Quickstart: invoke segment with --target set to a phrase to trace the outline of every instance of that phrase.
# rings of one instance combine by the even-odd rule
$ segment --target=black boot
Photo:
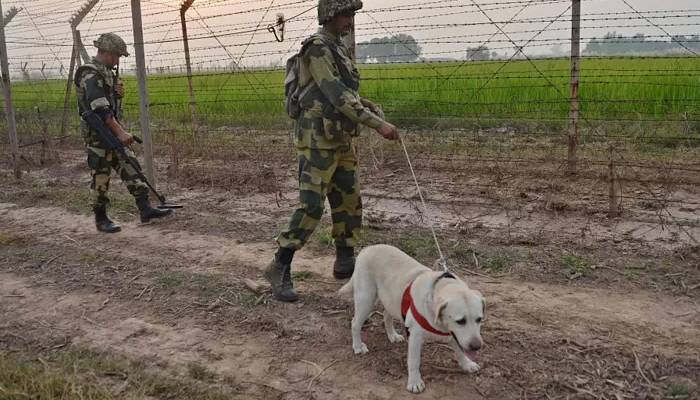
[[[335,262],[334,263],[333,274],[336,279],[348,279],[352,277],[354,271],[355,265],[354,248],[350,247],[338,247],[336,250],[337,253]]]
[[[101,232],[110,233],[115,233],[121,231],[121,227],[110,220],[106,213],[106,208],[105,204],[100,206],[94,206],[93,209],[95,216],[95,221],[97,230]]]
[[[172,209],[167,209],[163,210],[151,207],[148,195],[148,192],[143,194],[139,195],[135,198],[137,206],[140,212],[140,218],[142,223],[148,222],[152,219],[164,217],[172,213]]]
[[[291,265],[281,263],[276,255],[271,263],[266,268],[264,271],[264,277],[270,282],[273,294],[276,299],[285,302],[294,302],[298,300],[298,294],[294,291],[291,276]]]

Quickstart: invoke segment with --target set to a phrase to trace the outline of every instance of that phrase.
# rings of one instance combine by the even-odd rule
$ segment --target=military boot
[[[106,208],[105,204],[100,206],[94,206],[93,209],[95,216],[95,221],[97,230],[101,232],[110,233],[115,233],[121,231],[121,227],[110,220],[106,213]]]
[[[294,291],[291,276],[291,265],[287,264],[283,264],[279,261],[277,255],[274,258],[264,271],[264,276],[270,283],[273,294],[276,299],[285,302],[294,302],[298,300],[298,294]]]
[[[164,217],[172,214],[172,209],[167,209],[163,210],[151,207],[148,195],[148,192],[140,195],[135,198],[137,206],[140,212],[140,218],[142,223],[147,223],[152,219]]]
[[[336,279],[347,279],[351,278],[354,272],[355,264],[354,248],[350,247],[338,247],[336,250],[337,253],[335,262],[334,263],[333,274]]]

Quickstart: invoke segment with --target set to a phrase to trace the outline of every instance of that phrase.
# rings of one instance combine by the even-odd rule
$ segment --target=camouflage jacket
[[[75,72],[74,82],[76,86],[76,90],[79,115],[88,110],[94,111],[103,108],[109,108],[115,116],[117,113],[116,102],[117,98],[114,90],[115,76],[113,71],[93,58],[90,63],[82,66]],[[89,136],[89,129],[84,121],[81,120],[81,131],[84,136]]]
[[[339,37],[328,32],[322,28],[317,34],[308,39],[303,45],[304,49],[299,79],[302,85],[313,79],[313,86],[300,102],[302,110],[301,116],[297,119],[295,129],[295,143],[298,148],[335,149],[349,147],[352,137],[358,135],[358,125],[362,124],[372,128],[378,128],[384,121],[363,104],[358,92],[360,75],[350,56],[348,49],[344,46]],[[344,82],[332,51],[326,43],[335,43],[344,66],[349,73],[352,82]]]

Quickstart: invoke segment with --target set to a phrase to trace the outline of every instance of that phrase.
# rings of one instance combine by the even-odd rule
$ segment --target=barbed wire
[[[464,1],[460,0],[409,1],[390,7],[380,4],[357,13],[356,38],[361,50],[370,52],[383,46],[394,46],[393,52],[360,65],[364,83],[361,94],[381,98],[386,114],[414,129],[427,129],[409,135],[417,166],[426,170],[479,174],[483,179],[454,191],[480,199],[449,200],[455,204],[502,210],[513,206],[493,195],[483,195],[480,191],[503,193],[521,188],[520,178],[528,175],[566,180],[566,148],[562,148],[563,130],[569,123],[569,96],[570,69],[563,64],[569,57],[534,56],[544,48],[571,45],[565,16],[569,13],[571,0]],[[571,188],[575,195],[592,194],[605,201],[606,179],[602,174],[612,161],[606,158],[606,145],[627,146],[631,155],[615,153],[614,163],[626,185],[660,187],[659,194],[623,192],[618,198],[627,202],[661,203],[665,207],[700,204],[693,198],[671,198],[675,187],[697,187],[700,165],[694,157],[700,147],[700,90],[698,54],[700,9],[639,10],[622,0],[630,10],[588,13],[581,17],[582,29],[588,29],[581,41],[610,47],[662,48],[669,53],[652,55],[583,53],[580,81],[581,147],[579,186]],[[191,25],[191,59],[197,70],[198,117],[202,117],[204,133],[235,132],[227,126],[259,118],[284,119],[281,63],[299,44],[317,18],[306,14],[315,8],[316,0],[201,0],[186,19]],[[183,39],[172,21],[180,8],[160,2],[144,0],[143,13],[146,52],[149,58],[151,111],[156,119],[173,116],[186,132],[189,102],[184,78],[182,52],[176,45]],[[27,65],[42,65],[42,72],[63,71],[66,51],[72,47],[72,37],[66,37],[68,10],[80,2],[60,4],[38,0],[29,5],[39,12],[28,11],[7,30],[10,52],[21,51],[28,56],[13,57],[11,71],[27,73]],[[47,95],[58,86],[48,79],[18,83],[13,87],[19,115],[25,118],[38,98],[50,112],[61,112],[62,96]],[[126,5],[102,1],[90,17],[87,32],[115,21],[124,21],[116,32],[130,34]],[[279,44],[265,31],[272,12],[291,14],[285,28],[288,44]],[[278,133],[256,133],[256,138],[271,144],[270,152],[290,151]],[[499,55],[499,60],[474,60],[482,47]],[[123,104],[127,113],[136,113],[138,102],[130,95]],[[172,124],[157,124],[156,133],[172,132]],[[509,175],[489,182],[502,167]],[[411,41],[395,40],[401,34],[413,34]],[[398,185],[409,182],[399,175],[393,182]],[[220,63],[229,63],[223,70],[211,69]],[[241,148],[255,148],[261,144],[241,144]],[[607,33],[603,38],[596,35],[602,29]],[[429,195],[429,201],[445,202]],[[45,66],[47,60],[60,63]],[[638,28],[643,36],[631,33]]]

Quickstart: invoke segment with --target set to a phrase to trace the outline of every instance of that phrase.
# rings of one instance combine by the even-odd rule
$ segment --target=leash
[[[399,134],[399,139],[403,149],[410,170],[415,184],[418,191],[419,197],[426,217],[427,223],[430,229],[440,258],[439,263],[442,267],[445,272],[448,272],[447,261],[443,254],[438,240],[436,234],[432,221],[429,217],[427,211],[427,206],[423,197],[421,189],[419,184],[408,152],[405,144],[403,140],[403,136]]]

